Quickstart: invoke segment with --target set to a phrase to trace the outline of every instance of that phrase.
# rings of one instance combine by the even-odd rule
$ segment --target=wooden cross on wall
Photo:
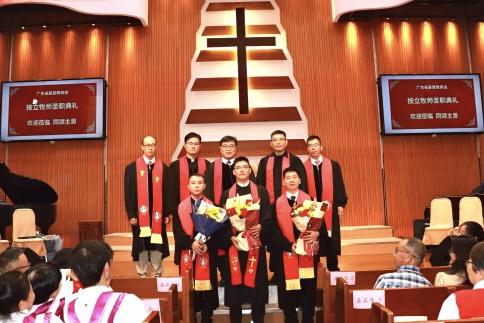
[[[236,28],[237,32],[235,38],[211,38],[207,39],[207,47],[236,47],[237,51],[238,79],[239,109],[239,114],[249,114],[248,91],[247,64],[247,54],[246,50],[247,46],[276,46],[276,37],[246,37],[245,10],[242,6],[242,8],[236,8]]]

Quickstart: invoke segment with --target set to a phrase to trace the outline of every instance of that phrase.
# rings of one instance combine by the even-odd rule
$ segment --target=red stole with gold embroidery
[[[327,158],[323,157],[320,174],[322,181],[322,201],[329,201],[329,206],[325,213],[324,218],[327,230],[331,230],[332,228],[333,198],[334,194],[333,187],[333,172],[331,160]],[[308,188],[310,196],[314,198],[317,198],[316,188],[315,184],[314,175],[314,171],[313,166],[311,162],[311,158],[310,157],[304,162],[304,166],[306,170],[308,182]]]
[[[194,274],[195,286],[195,290],[202,291],[211,290],[212,286],[210,280],[210,268],[209,253],[208,250],[204,255],[195,255],[195,269]],[[192,218],[192,210],[191,195],[179,204],[178,213],[182,228],[186,235],[188,235],[193,239],[194,226]],[[181,274],[185,273],[187,269],[192,269],[192,249],[185,249],[181,251],[180,268],[180,272]],[[202,199],[207,203],[213,205],[213,204],[210,200],[203,196]]]
[[[275,196],[274,187],[274,156],[272,155],[267,158],[268,159],[266,167],[266,188],[269,194],[270,199],[270,203],[273,204],[275,201],[277,197]],[[282,196],[285,192],[285,186],[282,185],[282,173],[285,169],[289,167],[290,165],[289,153],[285,152],[283,156],[281,174],[281,178],[279,179],[281,182],[281,194]]]
[[[161,244],[163,243],[161,234],[162,232],[162,203],[163,181],[163,166],[161,162],[155,161],[152,171],[152,193],[153,197],[152,220],[152,225],[150,229],[148,179],[148,166],[145,162],[143,157],[139,157],[136,162],[137,195],[138,211],[138,220],[140,228],[140,237],[151,237],[151,243]]]
[[[253,238],[248,230],[251,226],[259,224],[259,211],[251,211],[251,222],[246,217],[246,229],[245,233],[249,244],[249,248],[243,282],[245,286],[253,288],[255,287],[255,283],[259,254],[259,247],[251,247],[251,242]],[[238,251],[235,245],[231,245],[229,249],[229,263],[231,274],[231,285],[242,285],[242,277],[239,258]],[[259,196],[256,184],[250,181],[250,189],[253,202],[255,203],[259,201]],[[236,188],[237,184],[235,183],[229,190],[228,198],[232,198],[236,196]],[[235,229],[233,229],[234,233]]]
[[[179,158],[179,189],[180,201],[184,200],[191,195],[189,191],[187,187],[189,179],[190,173],[187,159],[186,155]],[[204,175],[206,168],[206,163],[204,159],[199,156],[197,158],[197,173]]]
[[[300,279],[305,279],[314,278],[314,260],[313,256],[304,256],[284,251],[283,254],[283,261],[286,286],[286,290],[301,290]],[[287,240],[294,244],[296,241],[294,235],[293,223],[291,217],[292,208],[287,201],[287,196],[284,194],[277,199],[276,204],[276,213],[279,227],[282,233]],[[299,189],[297,200],[297,206],[307,200],[311,200],[310,196]]]

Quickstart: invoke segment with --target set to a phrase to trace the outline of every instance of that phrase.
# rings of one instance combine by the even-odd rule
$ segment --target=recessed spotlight
[[[91,26],[96,26],[96,24],[94,23],[92,23]]]
[[[386,17],[385,20],[389,21],[390,19],[390,17]]]
[[[48,27],[46,25],[42,25],[42,29],[43,27],[44,29]]]
[[[25,30],[25,26],[21,26],[21,29],[24,30]]]
[[[126,24],[130,26],[131,24],[131,22],[129,22]]]
[[[71,24],[68,24],[67,27],[70,28],[71,26]]]

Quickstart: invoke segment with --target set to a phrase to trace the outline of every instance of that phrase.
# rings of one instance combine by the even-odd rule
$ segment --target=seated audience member
[[[72,253],[73,248],[64,248],[59,251],[50,262],[57,267],[60,271],[62,275],[61,282],[61,289],[58,297],[61,298],[71,294],[77,292],[79,284],[76,281],[76,287],[75,289],[74,282],[71,277],[70,260]]]
[[[12,271],[25,272],[31,266],[22,248],[11,247],[6,249],[0,256],[0,274]]]
[[[473,318],[480,318],[484,317],[484,308],[483,304],[484,296],[484,242],[479,242],[471,249],[470,258],[466,263],[466,268],[469,280],[474,285],[473,289],[459,291],[452,294],[445,300],[441,308],[438,318],[438,320],[468,319]]]
[[[60,290],[61,278],[61,274],[60,270],[50,263],[39,263],[29,269],[26,273],[35,294],[34,306],[31,312],[24,320],[24,323],[35,322],[36,320],[40,322],[48,321],[48,318],[52,323],[54,315],[60,321],[63,317],[64,301],[65,300],[56,298]]]
[[[375,283],[374,288],[402,288],[423,287],[433,285],[420,272],[419,268],[425,255],[425,247],[421,240],[414,238],[410,238],[401,240],[400,242],[395,250],[394,254],[397,271],[392,273],[381,274]]]
[[[90,240],[79,244],[73,251],[71,262],[72,275],[76,277],[83,286],[77,293],[66,299],[64,314],[64,321],[69,323],[78,322],[82,323],[95,321],[100,323],[111,322],[118,323],[131,322],[129,323],[141,322],[148,316],[149,312],[145,307],[142,301],[136,296],[132,294],[114,292],[110,287],[111,275],[111,265],[113,252],[109,245],[99,240]]]
[[[43,258],[36,253],[35,251],[30,248],[26,247],[28,248],[23,248],[24,253],[27,258],[30,265],[30,267],[31,267],[39,263],[41,263],[45,262],[44,258]]]
[[[430,263],[434,266],[448,266],[450,259],[449,251],[451,246],[451,237],[454,236],[462,236],[462,235],[474,237],[477,242],[484,241],[484,234],[482,226],[478,222],[468,221],[461,224],[457,229],[453,229],[449,231],[449,236],[444,239],[438,246],[434,248],[430,257]]]
[[[452,238],[450,253],[450,261],[451,269],[445,272],[441,272],[437,273],[435,280],[435,286],[451,286],[460,285],[468,283],[468,279],[466,271],[466,267],[465,262],[469,258],[469,254],[471,249],[477,242],[473,237],[465,236],[456,236]]]
[[[0,275],[0,322],[7,323],[14,323],[21,322],[31,309],[34,301],[35,295],[26,275],[23,273],[12,271]]]

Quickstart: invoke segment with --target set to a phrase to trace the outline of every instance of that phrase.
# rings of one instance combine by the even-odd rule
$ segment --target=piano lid
[[[57,202],[58,196],[54,189],[48,184],[43,181],[15,174],[11,172],[5,163],[0,163],[0,186],[5,193],[14,204],[52,204]]]

